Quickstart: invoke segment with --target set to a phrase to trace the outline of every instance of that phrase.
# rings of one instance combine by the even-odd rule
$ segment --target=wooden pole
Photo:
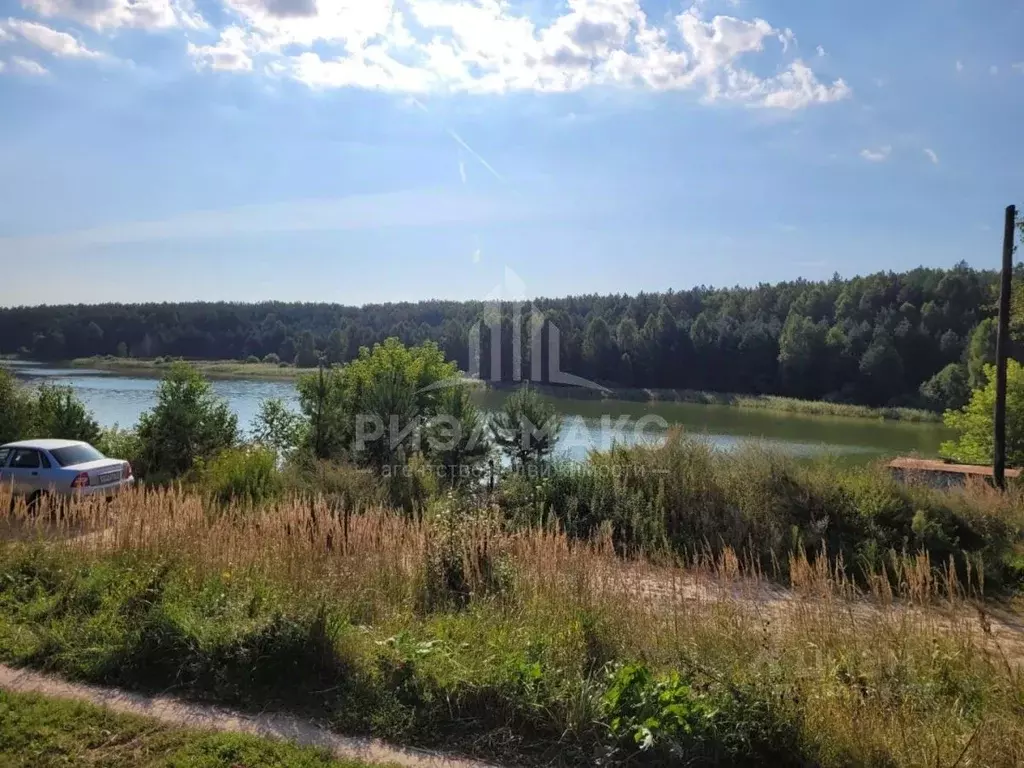
[[[1012,263],[1016,210],[1012,204],[1006,208],[1004,235],[1001,284],[996,355],[996,389],[994,451],[994,478],[996,486],[1001,490],[1005,489],[1006,451],[1006,408],[1007,386],[1007,365],[1009,349],[1009,329],[1013,267]]]

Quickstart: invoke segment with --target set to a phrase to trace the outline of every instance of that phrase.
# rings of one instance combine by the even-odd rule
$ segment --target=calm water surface
[[[913,453],[933,457],[948,433],[942,426],[843,418],[801,416],[719,406],[671,403],[646,403],[579,400],[557,398],[552,400],[567,419],[560,452],[572,458],[583,458],[590,448],[608,449],[615,440],[635,441],[636,435],[632,428],[616,431],[608,427],[626,415],[634,422],[650,414],[692,433],[703,435],[721,448],[730,449],[751,438],[797,456],[833,454],[854,462],[867,462],[885,456]],[[34,363],[1,361],[27,381],[49,381],[72,387],[103,426],[133,427],[140,414],[154,406],[159,379],[83,369],[54,368]],[[261,400],[278,397],[297,409],[297,393],[292,382],[232,379],[211,382],[217,395],[227,400],[238,416],[240,426],[246,430],[257,413]],[[507,394],[493,391],[477,394],[482,406],[489,411],[499,408]],[[657,439],[659,431],[652,427],[642,433],[648,440]]]

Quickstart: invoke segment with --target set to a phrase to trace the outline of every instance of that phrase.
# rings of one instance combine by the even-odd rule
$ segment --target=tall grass
[[[606,453],[593,453],[585,464],[558,464],[539,477],[519,476],[504,479],[497,499],[506,516],[526,527],[554,520],[570,535],[585,539],[607,529],[620,552],[652,556],[670,553],[687,560],[706,550],[717,556],[728,550],[743,552],[771,576],[786,578],[790,554],[797,550],[842,560],[850,573],[863,579],[880,569],[892,553],[923,552],[940,564],[953,559],[962,578],[972,568],[981,572],[992,587],[1015,587],[1024,572],[1020,542],[1024,524],[1024,496],[1018,488],[1005,496],[978,482],[950,492],[897,481],[884,466],[850,467],[828,460],[802,462],[752,443],[731,454],[718,451],[709,442],[678,433],[660,447],[617,447]]]
[[[568,535],[555,518],[509,528],[497,507],[471,507],[454,497],[437,499],[415,519],[370,507],[348,513],[326,498],[288,497],[256,511],[249,505],[212,509],[207,498],[183,491],[137,492],[105,505],[90,503],[30,513],[0,497],[0,658],[94,681],[164,690],[251,707],[277,706],[314,713],[340,729],[422,744],[441,744],[515,763],[575,764],[972,765],[1014,766],[1024,762],[1024,692],[1019,635],[983,601],[980,575],[912,553],[892,552],[854,579],[846,560],[796,547],[779,572],[789,591],[769,581],[758,555],[726,545],[693,548],[684,567],[618,556],[608,520],[594,527],[593,535]],[[987,503],[996,518],[1004,505],[971,489],[962,503]],[[693,492],[694,505],[714,490],[710,480]],[[749,488],[751,511],[764,486]]]

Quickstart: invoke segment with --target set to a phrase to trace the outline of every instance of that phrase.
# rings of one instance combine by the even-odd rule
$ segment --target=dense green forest
[[[561,370],[620,387],[670,388],[787,396],[879,405],[920,405],[937,409],[962,405],[983,376],[982,365],[993,356],[997,274],[960,264],[949,270],[929,268],[820,282],[798,281],[721,289],[702,287],[676,292],[538,299],[533,303],[560,333]],[[432,340],[465,371],[470,367],[469,329],[485,316],[483,302],[426,301],[357,307],[295,303],[215,303],[47,306],[0,309],[0,353],[55,360],[97,355],[210,359],[262,359],[315,366],[320,352],[332,363],[355,358],[359,348],[396,336],[409,346]],[[512,379],[512,307],[505,307],[503,321],[503,378]],[[482,375],[489,378],[489,331],[482,335]],[[529,332],[523,328],[523,371],[530,371]]]

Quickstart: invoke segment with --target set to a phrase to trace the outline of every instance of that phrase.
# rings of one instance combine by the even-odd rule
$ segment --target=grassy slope
[[[294,768],[366,768],[369,764],[353,761],[337,761],[321,751],[248,736],[173,729],[144,718],[116,714],[92,705],[0,691],[0,764],[7,768],[52,768],[72,766],[102,766],[106,768]]]
[[[326,505],[294,502],[253,515],[213,515],[197,495],[131,496],[82,514],[82,522],[111,529],[91,550],[69,540],[35,544],[0,542],[0,658],[99,683],[163,691],[247,707],[275,706],[317,715],[343,731],[527,762],[591,765],[599,754],[611,765],[634,759],[647,727],[654,729],[650,764],[664,765],[679,748],[691,764],[945,766],[973,764],[1024,765],[1024,682],[1014,654],[991,653],[977,617],[964,605],[953,625],[890,609],[864,613],[843,601],[855,588],[838,572],[796,561],[790,576],[806,597],[826,595],[828,600],[794,600],[791,611],[749,606],[735,596],[758,587],[736,576],[738,564],[726,557],[715,566],[725,578],[719,599],[671,599],[694,578],[682,570],[650,571],[641,560],[626,566],[601,544],[582,548],[547,530],[509,536],[435,508],[436,527],[376,513],[340,519]],[[907,596],[928,602],[946,590],[921,560],[903,564],[895,555],[886,565]],[[794,484],[774,465],[764,473],[772,485],[738,483],[728,498],[746,488],[751,512],[778,515],[767,488]],[[880,480],[861,489],[878,507],[872,517],[903,515]],[[994,516],[1012,513],[979,490]],[[951,586],[947,600],[956,605],[961,587]],[[892,595],[878,587],[882,607]],[[676,507],[693,511],[700,499]]]

